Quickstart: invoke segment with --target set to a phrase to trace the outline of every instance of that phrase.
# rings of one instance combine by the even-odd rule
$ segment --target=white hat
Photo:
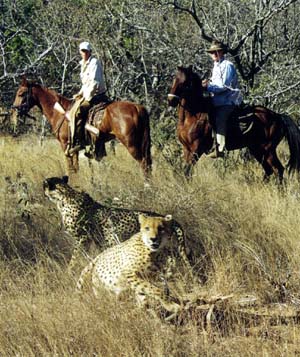
[[[91,47],[90,43],[85,41],[85,42],[80,43],[79,48],[81,50],[83,50],[91,52]]]

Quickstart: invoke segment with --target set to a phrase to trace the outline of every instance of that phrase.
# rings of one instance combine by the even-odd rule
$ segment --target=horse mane
[[[185,67],[181,66],[177,68],[186,75],[187,80],[190,80],[195,88],[201,88],[202,90],[202,78],[201,78],[199,73],[195,72],[194,71],[192,67],[193,66]]]
[[[34,88],[38,88],[42,89],[50,94],[55,97],[56,101],[60,102],[65,101],[69,101],[69,99],[58,93],[53,89],[46,87],[45,86],[41,84],[36,81],[32,80],[27,80],[27,86],[30,87]]]
[[[203,97],[202,79],[199,73],[193,71],[192,66],[186,67],[181,66],[177,69],[185,74],[186,79],[185,84],[186,82],[186,90],[188,94],[189,101],[186,105],[189,110],[192,114],[195,114],[202,111],[207,111],[210,106],[210,102],[209,98]]]

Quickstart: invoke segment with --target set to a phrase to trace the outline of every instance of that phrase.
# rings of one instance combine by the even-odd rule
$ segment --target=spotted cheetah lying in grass
[[[62,216],[63,223],[66,230],[76,241],[74,250],[70,264],[70,268],[75,263],[82,248],[87,249],[91,241],[95,241],[102,249],[112,246],[126,240],[139,231],[139,222],[138,218],[139,214],[143,214],[153,217],[163,217],[158,213],[104,206],[92,199],[87,193],[74,190],[68,183],[68,176],[47,178],[43,184],[44,192],[47,197],[56,204]],[[169,239],[168,247],[164,248],[169,259],[169,265],[176,265],[174,258],[179,256],[187,269],[191,272],[190,264],[186,254],[184,233],[178,222],[172,219],[170,231],[170,235],[174,239]]]
[[[167,241],[170,236],[170,229],[172,229],[172,216],[168,215],[164,217],[151,217],[140,214],[138,218],[140,223],[140,231],[124,242],[109,248],[98,255],[82,272],[76,286],[80,290],[90,282],[94,294],[98,297],[99,290],[103,287],[118,295],[123,291],[132,290],[135,294],[138,301],[143,304],[150,298],[159,302],[169,312],[176,313],[179,309],[180,305],[165,296],[164,291],[149,282],[149,278],[162,270],[165,264],[166,258],[165,254],[160,254]]]

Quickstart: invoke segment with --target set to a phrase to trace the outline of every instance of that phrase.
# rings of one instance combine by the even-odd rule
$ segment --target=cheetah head
[[[52,201],[56,203],[64,198],[69,195],[72,190],[70,186],[68,184],[68,176],[64,176],[61,178],[57,177],[53,177],[45,179],[43,183],[43,187],[46,198],[47,197]]]
[[[167,215],[164,217],[151,217],[141,214],[139,215],[140,231],[142,234],[142,239],[145,245],[153,252],[158,250],[166,245],[168,238],[170,234],[170,227],[172,220],[172,215]]]

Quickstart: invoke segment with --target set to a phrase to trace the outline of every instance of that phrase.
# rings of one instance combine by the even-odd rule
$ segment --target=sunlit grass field
[[[0,356],[254,356],[282,356],[300,354],[300,331],[297,318],[274,318],[251,315],[248,320],[234,308],[236,302],[251,296],[255,301],[254,310],[265,306],[280,307],[291,306],[297,310],[300,297],[299,269],[300,265],[299,180],[297,176],[286,178],[285,186],[280,188],[274,179],[267,184],[262,183],[262,169],[256,162],[244,160],[238,152],[231,153],[225,161],[202,158],[197,165],[192,180],[188,181],[183,177],[179,164],[170,164],[158,150],[153,149],[153,176],[150,187],[145,187],[140,168],[121,145],[117,145],[115,156],[108,150],[108,156],[100,163],[94,162],[91,169],[85,157],[80,159],[80,173],[71,179],[72,186],[87,192],[95,199],[106,204],[129,208],[149,210],[172,215],[184,226],[195,274],[195,282],[188,281],[184,271],[179,274],[173,288],[176,295],[190,292],[208,297],[233,295],[223,304],[222,314],[212,313],[209,332],[204,317],[191,314],[180,323],[165,322],[159,315],[137,307],[133,298],[117,300],[104,290],[102,298],[97,300],[90,294],[77,294],[75,287],[78,276],[85,263],[82,258],[79,269],[69,274],[67,267],[73,248],[72,239],[65,234],[56,207],[43,196],[42,181],[48,177],[66,174],[64,156],[57,141],[50,136],[41,144],[39,138],[30,135],[18,138],[2,137],[0,143],[0,192]],[[287,149],[283,144],[280,148],[282,160],[287,161]]]

